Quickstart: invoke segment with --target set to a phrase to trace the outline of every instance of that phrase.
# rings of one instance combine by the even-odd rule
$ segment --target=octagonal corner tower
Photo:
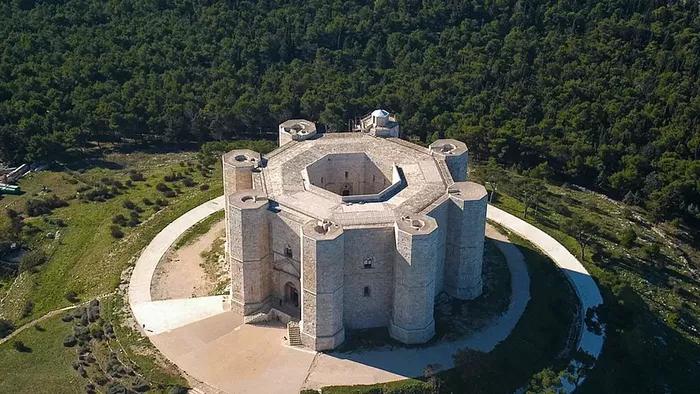
[[[442,291],[460,299],[471,299],[481,294],[486,195],[483,186],[467,181],[467,148],[462,142],[440,139],[426,148],[392,137],[398,133],[398,122],[383,110],[363,119],[361,130],[342,133],[317,133],[313,122],[294,120],[280,124],[280,148],[262,157],[255,152],[238,150],[224,155],[224,188],[226,196],[227,245],[225,254],[232,268],[232,304],[251,320],[253,316],[275,310],[275,315],[299,321],[300,339],[303,344],[317,350],[333,349],[343,342],[348,330],[386,327],[393,338],[404,343],[424,343],[434,335],[434,300]]]

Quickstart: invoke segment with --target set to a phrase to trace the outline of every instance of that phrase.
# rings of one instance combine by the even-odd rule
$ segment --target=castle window
[[[370,288],[367,286],[365,286],[363,290],[363,296],[366,297],[370,297]]]
[[[344,175],[347,180],[349,174],[347,173],[349,172],[345,171]]]
[[[367,257],[363,262],[363,268],[366,269],[370,269],[373,267],[373,263],[374,261],[372,257]]]
[[[290,246],[288,244],[285,248],[284,253],[287,258],[292,258],[293,256],[292,250]]]

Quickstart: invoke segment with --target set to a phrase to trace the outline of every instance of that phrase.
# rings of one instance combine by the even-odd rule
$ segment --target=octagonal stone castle
[[[226,252],[232,275],[231,305],[251,321],[253,316],[275,312],[300,320],[301,343],[316,350],[333,349],[344,341],[346,330],[387,327],[392,338],[407,344],[425,343],[435,333],[434,306],[436,297],[443,292],[460,299],[473,299],[481,294],[487,194],[484,186],[467,181],[467,146],[457,140],[438,140],[427,148],[399,139],[399,126],[394,117],[385,111],[377,110],[357,122],[353,131],[340,133],[318,133],[313,122],[305,120],[290,120],[279,125],[279,148],[264,156],[249,150],[234,150],[223,156],[227,243]]]

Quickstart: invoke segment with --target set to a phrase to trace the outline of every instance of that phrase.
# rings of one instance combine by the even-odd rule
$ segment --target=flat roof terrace
[[[270,199],[278,203],[282,209],[289,209],[317,219],[328,219],[345,226],[375,224],[392,224],[395,220],[397,212],[420,212],[438,199],[446,195],[448,186],[453,182],[428,149],[393,138],[375,138],[364,133],[326,133],[317,139],[291,142],[265,156],[266,165],[253,176],[259,178],[253,183],[262,186]]]

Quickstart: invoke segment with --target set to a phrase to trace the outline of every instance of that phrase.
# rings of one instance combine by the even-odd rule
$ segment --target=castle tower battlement
[[[252,173],[261,163],[261,155],[257,152],[245,149],[231,151],[223,155],[222,159],[223,171],[224,175],[223,179],[224,189],[224,194],[227,195],[243,190],[248,190],[253,189],[252,180]]]

